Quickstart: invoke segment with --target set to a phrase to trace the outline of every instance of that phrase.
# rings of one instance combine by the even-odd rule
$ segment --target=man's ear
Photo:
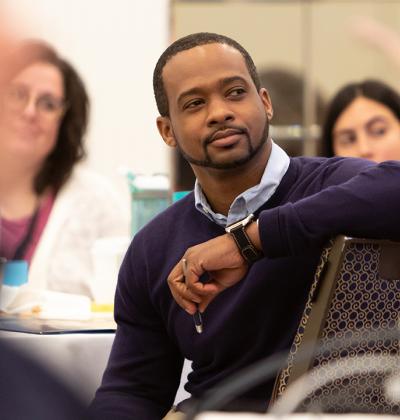
[[[269,120],[271,120],[273,116],[273,109],[271,100],[268,92],[265,88],[261,88],[259,92],[260,97],[263,103],[268,119]]]
[[[168,146],[172,147],[176,147],[177,143],[174,134],[170,119],[169,117],[163,117],[159,116],[157,119],[157,126],[158,130],[164,141]]]

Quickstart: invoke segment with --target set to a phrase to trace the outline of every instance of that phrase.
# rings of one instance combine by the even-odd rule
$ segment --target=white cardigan
[[[129,235],[128,211],[124,211],[118,197],[113,190],[110,183],[104,178],[87,170],[80,168],[75,169],[71,177],[57,195],[47,223],[43,231],[32,259],[29,271],[29,286],[36,289],[44,289],[70,293],[84,294],[92,298],[89,283],[93,275],[93,268],[91,250],[96,239],[109,236]]]

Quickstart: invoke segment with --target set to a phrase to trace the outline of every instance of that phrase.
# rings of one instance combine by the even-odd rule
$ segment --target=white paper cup
[[[116,288],[119,269],[122,261],[130,242],[130,237],[108,237],[96,240],[92,249],[92,258],[94,270],[94,275],[90,283],[93,299],[96,304],[107,305],[112,305],[114,302],[114,297]]]

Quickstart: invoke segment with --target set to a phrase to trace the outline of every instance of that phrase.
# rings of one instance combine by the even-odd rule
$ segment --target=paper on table
[[[57,319],[80,320],[87,320],[91,318],[91,302],[88,296],[48,291],[43,291],[42,294],[44,301],[38,314],[38,318],[43,319]]]
[[[91,316],[91,304],[90,300],[87,296],[57,292],[45,290],[32,289],[26,285],[18,287],[11,287],[2,285],[0,296],[0,310],[6,313],[11,314],[27,313],[41,319],[88,320]]]
[[[43,299],[41,299],[40,295],[37,290],[30,289],[27,285],[17,286],[2,285],[0,291],[0,310],[7,313],[15,313],[32,310],[36,306],[40,305]]]

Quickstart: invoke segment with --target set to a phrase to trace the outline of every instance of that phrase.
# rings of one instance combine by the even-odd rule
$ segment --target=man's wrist
[[[259,231],[258,223],[258,219],[248,225],[246,229],[246,232],[256,249],[262,252],[262,246]]]
[[[261,244],[259,237],[257,225],[254,221],[254,215],[250,214],[245,218],[226,227],[226,232],[232,236],[235,241],[238,248],[241,254],[246,261],[251,264],[263,257],[263,254],[261,250]],[[253,226],[248,232],[248,230],[252,224],[255,226],[255,231]],[[256,244],[260,247],[259,249]],[[254,243],[252,240],[253,237]]]

